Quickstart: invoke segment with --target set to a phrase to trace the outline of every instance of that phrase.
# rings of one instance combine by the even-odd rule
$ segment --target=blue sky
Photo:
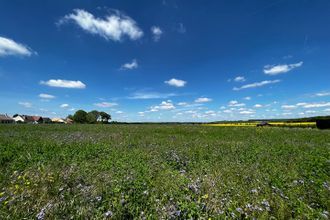
[[[202,121],[231,120],[257,118],[291,118],[330,114],[330,2],[325,0],[264,1],[260,0],[179,1],[173,0],[135,1],[23,1],[0,1],[0,112],[11,114],[19,113],[57,117],[64,117],[78,109],[107,111],[116,121]]]

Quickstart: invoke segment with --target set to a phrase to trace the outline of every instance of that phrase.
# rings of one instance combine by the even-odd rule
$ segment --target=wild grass
[[[195,125],[9,125],[2,125],[0,129],[0,219],[101,219],[105,218],[122,219],[215,219],[233,218],[284,219],[297,218],[302,219],[329,218],[330,202],[330,131],[313,129],[290,128],[224,127],[211,127]]]

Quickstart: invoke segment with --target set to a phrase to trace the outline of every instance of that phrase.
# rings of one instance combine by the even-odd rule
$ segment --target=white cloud
[[[44,81],[40,81],[40,84],[45,85],[52,87],[68,88],[81,89],[82,89],[86,88],[86,85],[80,81],[63,80],[61,79],[50,79],[52,80]]]
[[[98,107],[107,108],[114,107],[112,106],[117,106],[118,104],[117,103],[107,102],[102,102],[100,103],[95,103],[94,105]]]
[[[69,104],[63,104],[59,106],[62,108],[68,108],[69,106]]]
[[[186,102],[180,102],[176,105],[181,106],[187,106],[189,104]]]
[[[170,110],[175,109],[175,107],[172,102],[171,100],[166,100],[168,101],[162,101],[160,105],[152,106],[150,107],[150,111],[152,112],[156,112],[160,110]]]
[[[296,106],[303,106],[307,104],[308,103],[303,102],[301,103],[297,103]]]
[[[121,68],[123,70],[130,70],[138,68],[138,63],[136,59],[133,59],[131,63],[127,63],[122,65]]]
[[[279,80],[264,80],[266,81],[256,82],[251,84],[247,84],[240,87],[239,88],[235,87],[233,89],[234,91],[238,91],[244,89],[253,88],[265,86],[265,85],[278,83],[281,81]]]
[[[123,111],[116,111],[116,114],[123,114]]]
[[[53,99],[56,97],[53,95],[47,94],[41,93],[43,94],[39,94],[39,97],[43,99]]]
[[[130,96],[126,98],[131,99],[162,99],[169,98],[175,96],[177,96],[177,94],[173,93],[166,93],[150,92],[135,92]]]
[[[106,40],[121,41],[124,36],[128,37],[132,40],[137,40],[143,36],[143,31],[139,28],[134,20],[118,11],[114,13],[107,15],[103,19],[95,17],[94,15],[82,9],[74,9],[73,13],[67,15],[58,22],[58,24],[62,24],[71,21],[76,24],[85,31],[92,34],[98,35],[106,39]]]
[[[254,107],[257,108],[262,108],[264,106],[260,104],[255,104]]]
[[[242,103],[237,102],[239,101],[233,100],[229,102],[228,105],[228,106],[233,107],[241,107],[246,106],[244,105],[246,104]]]
[[[237,82],[242,82],[246,81],[245,77],[243,76],[238,76],[234,78],[234,81]]]
[[[239,114],[248,115],[254,114],[255,112],[251,110],[243,110],[245,111],[240,111]]]
[[[328,109],[324,109],[324,112],[330,112],[330,108]]]
[[[291,110],[296,108],[296,106],[294,105],[282,105],[281,108],[287,110]]]
[[[319,92],[321,93],[316,93],[315,96],[319,97],[330,96],[330,92]]]
[[[264,70],[263,70],[265,74],[270,75],[276,75],[288,72],[294,69],[303,65],[303,64],[302,60],[301,62],[293,64],[275,65],[268,65],[264,66]]]
[[[307,104],[303,105],[303,108],[319,108],[326,107],[330,107],[330,102],[321,102],[319,103],[305,103]]]
[[[251,97],[245,97],[242,99],[247,100],[251,100]]]
[[[186,81],[178,79],[173,78],[167,81],[165,81],[163,82],[171,86],[178,87],[184,87],[187,83]]]
[[[211,98],[203,97],[199,97],[201,98],[198,98],[194,101],[197,103],[201,103],[210,102],[213,100]]]
[[[156,26],[152,26],[151,29],[151,33],[152,31],[154,41],[156,41],[156,42],[160,40],[161,36],[163,33],[163,32],[160,27]]]
[[[14,40],[6,38],[0,36],[0,57],[3,56],[15,55],[18,56],[30,56],[35,53],[29,48],[28,47],[14,41]]]
[[[32,107],[32,103],[28,102],[19,102],[18,104],[26,108],[31,108]]]
[[[51,79],[47,81],[40,81],[41,86],[42,85],[46,85],[52,87],[66,88],[73,89],[82,89],[86,88],[86,85],[82,82],[78,80],[76,81],[61,79]]]
[[[227,109],[222,111],[225,113],[232,113],[232,110]]]

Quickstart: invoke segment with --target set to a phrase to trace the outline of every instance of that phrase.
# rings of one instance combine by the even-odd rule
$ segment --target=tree
[[[83,110],[80,110],[76,111],[73,117],[74,122],[79,123],[86,123],[87,121],[87,112],[86,112]]]
[[[110,119],[111,121],[111,115],[107,114],[109,113],[104,112],[100,112],[101,121],[104,123],[108,123],[109,121]]]
[[[100,112],[99,112],[95,110],[91,111],[87,114],[86,118],[87,116],[87,122],[91,124],[96,123],[97,123],[98,120],[100,116]]]
[[[69,114],[67,117],[67,119],[69,119],[73,120],[73,115]]]

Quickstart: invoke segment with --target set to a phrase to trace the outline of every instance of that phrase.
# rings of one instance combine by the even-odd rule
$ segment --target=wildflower
[[[242,214],[243,213],[243,209],[239,207],[235,209],[237,210],[236,211]]]
[[[102,199],[102,197],[100,196],[98,196],[95,198],[97,202],[100,202]]]
[[[110,210],[108,211],[104,214],[106,218],[108,218],[112,217],[113,214]]]
[[[4,196],[2,197],[0,197],[0,203],[6,200],[8,197]]]
[[[256,194],[258,193],[257,189],[253,189],[249,192]]]
[[[47,203],[47,205],[41,209],[41,210],[36,216],[37,219],[39,220],[43,220],[45,218],[46,212],[46,211],[52,207],[52,204],[51,203]]]
[[[264,207],[265,205],[265,207],[267,211],[270,211],[270,205],[268,201],[264,199],[261,203]]]

